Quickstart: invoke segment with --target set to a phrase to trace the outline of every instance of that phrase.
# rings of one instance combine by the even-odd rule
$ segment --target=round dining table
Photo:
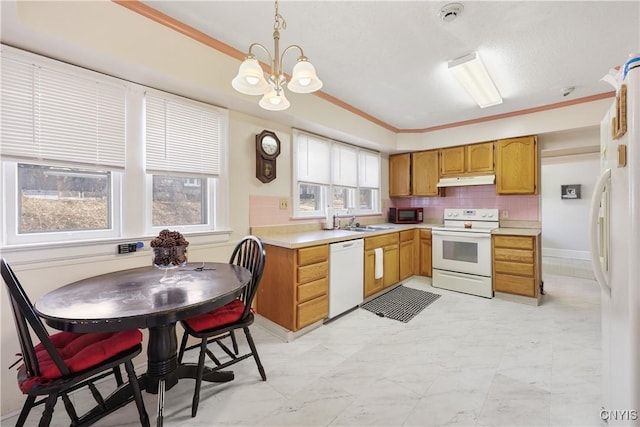
[[[182,378],[196,378],[197,364],[178,363],[176,325],[178,321],[204,313],[227,304],[238,296],[251,279],[250,271],[240,266],[226,263],[204,263],[198,262],[168,271],[150,266],[118,271],[87,278],[58,288],[46,294],[35,303],[35,309],[48,325],[58,330],[84,333],[107,332],[134,329],[148,329],[147,360],[147,372],[138,379],[143,390],[158,394],[157,427],[163,426],[164,394]],[[234,379],[233,372],[205,370],[203,381],[224,382]]]

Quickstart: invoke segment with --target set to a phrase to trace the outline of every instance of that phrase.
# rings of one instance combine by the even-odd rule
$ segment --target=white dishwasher
[[[357,306],[363,302],[363,282],[364,260],[364,239],[358,239],[330,244],[329,273],[329,319],[337,316]]]

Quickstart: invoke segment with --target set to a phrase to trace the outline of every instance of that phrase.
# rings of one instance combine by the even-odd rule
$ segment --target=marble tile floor
[[[602,426],[606,425],[599,418],[601,391],[600,292],[594,280],[545,274],[545,300],[537,307],[495,299],[488,299],[432,288],[427,278],[411,278],[406,285],[443,295],[407,324],[377,316],[363,309],[358,309],[287,344],[257,324],[252,330],[268,379],[262,383],[252,358],[234,365],[236,380],[222,385],[204,383],[197,418],[190,418],[190,407],[194,381],[185,379],[166,393],[165,427],[210,426]],[[101,426],[139,426],[136,406],[132,403],[94,425]],[[68,426],[69,422],[61,402],[58,402],[52,426]],[[146,408],[155,426],[156,396],[144,393]],[[39,408],[30,415],[27,425],[37,425]],[[2,425],[14,425],[16,417],[2,419]],[[77,394],[74,398],[79,406],[85,398]],[[241,345],[247,346],[242,336]]]

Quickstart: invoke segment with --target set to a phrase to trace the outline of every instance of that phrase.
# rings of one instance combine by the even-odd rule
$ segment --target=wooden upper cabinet
[[[439,150],[440,156],[440,176],[452,176],[463,175],[465,172],[465,146],[458,146]]]
[[[405,154],[389,155],[389,196],[407,196],[411,195],[411,153],[403,153]]]
[[[494,171],[494,141],[490,142],[439,149],[440,155],[440,176],[456,176],[472,174],[479,174],[490,173]]]
[[[439,180],[439,170],[438,163],[439,159],[438,150],[425,151],[415,152],[411,154],[412,158],[411,185],[412,183],[412,195],[417,196],[439,196],[443,190],[438,188],[437,184]]]
[[[474,174],[479,173],[489,173],[494,171],[494,141],[484,143],[469,145],[466,146],[466,172]]]
[[[430,150],[410,153],[398,154],[389,156],[389,196],[436,196],[441,195],[443,189],[439,189],[437,185],[439,178],[438,160],[439,162],[438,150]]]
[[[538,194],[538,161],[537,138],[536,136],[521,137],[498,140],[496,143],[496,190],[497,194]]]

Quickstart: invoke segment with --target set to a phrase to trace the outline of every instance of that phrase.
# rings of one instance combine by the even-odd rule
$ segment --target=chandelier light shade
[[[296,45],[290,45],[280,54],[279,40],[280,36],[280,29],[286,29],[286,22],[278,11],[278,1],[275,1],[275,18],[273,38],[274,42],[274,52],[273,57],[268,49],[258,43],[251,44],[248,53],[240,66],[237,76],[232,81],[232,87],[239,92],[248,95],[263,95],[258,106],[271,111],[281,111],[289,108],[290,103],[286,98],[284,91],[285,86],[293,92],[303,94],[315,92],[322,87],[322,82],[318,77],[314,67],[308,60],[300,46]],[[288,84],[283,69],[283,59],[286,53],[293,49],[297,49],[300,55],[293,69],[291,78]],[[259,47],[267,53],[271,66],[270,73],[266,76],[252,51],[254,47]]]
[[[276,90],[272,90],[264,94],[259,102],[259,106],[267,110],[274,111],[280,111],[285,110],[290,107],[290,102],[286,98],[282,89],[279,94]]]
[[[448,62],[448,68],[464,88],[480,107],[483,108],[495,105],[501,104],[503,100],[498,90],[493,82],[480,57],[476,51],[466,56]]]

